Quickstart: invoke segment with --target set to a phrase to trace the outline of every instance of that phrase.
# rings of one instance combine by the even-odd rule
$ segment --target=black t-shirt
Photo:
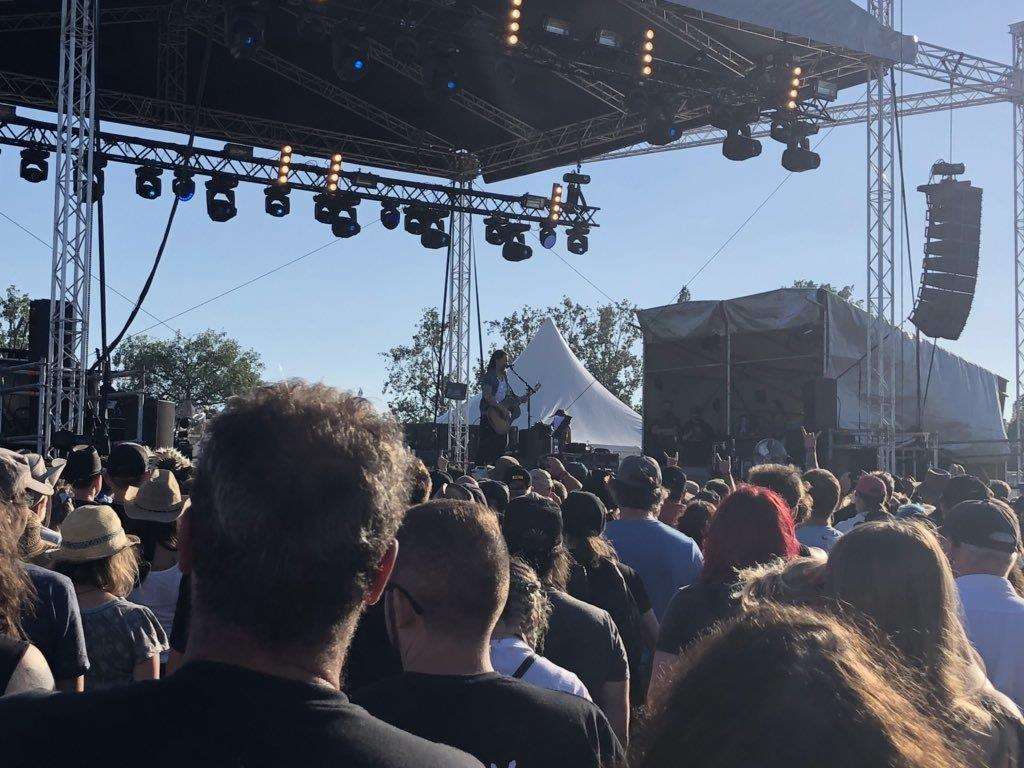
[[[348,692],[357,691],[382,680],[401,674],[403,670],[400,656],[388,637],[384,607],[385,601],[380,599],[375,605],[369,607],[360,619],[348,652],[342,684],[343,689]]]
[[[604,715],[590,702],[567,693],[548,690],[492,672],[468,676],[449,676],[408,673],[380,682],[353,695],[353,700],[384,721],[431,741],[451,745],[470,753],[487,765],[499,768],[580,768],[617,765],[624,762],[623,750]]]
[[[635,602],[641,616],[654,609],[642,579],[637,571],[631,567],[623,563],[619,562],[618,567]]]
[[[718,622],[731,617],[738,609],[738,600],[732,597],[735,587],[733,583],[699,581],[681,589],[671,599],[662,620],[657,650],[676,655],[712,628]]]
[[[191,603],[190,574],[184,574],[179,583],[179,592],[169,639],[170,648],[179,653],[185,653],[187,646],[190,629],[191,617]]]
[[[629,671],[626,651],[616,626],[608,612],[581,601],[559,590],[551,589],[549,593],[552,609],[548,631],[544,640],[543,655],[555,664],[576,673],[595,699],[599,697],[604,683],[629,681]]]
[[[192,662],[167,679],[78,694],[16,697],[0,700],[0,740],[5,768],[46,765],[102,766],[136,764],[149,768],[172,767],[248,768],[292,766],[326,766],[408,768],[436,767],[481,768],[475,759],[448,747],[429,743],[375,719],[336,690],[210,662]]]

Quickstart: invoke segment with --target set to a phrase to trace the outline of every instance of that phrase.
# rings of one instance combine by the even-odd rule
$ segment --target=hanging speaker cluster
[[[928,205],[923,268],[918,298],[910,321],[926,336],[957,341],[964,330],[972,305],[978,276],[979,260],[982,190],[955,177],[965,172],[965,165],[939,162],[932,167],[932,182],[917,188],[926,195]]]

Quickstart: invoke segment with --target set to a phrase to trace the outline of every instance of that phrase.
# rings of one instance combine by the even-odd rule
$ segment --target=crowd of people
[[[587,766],[1010,768],[1024,764],[1024,589],[1020,511],[1008,485],[974,478],[960,467],[930,470],[921,481],[877,471],[834,473],[819,465],[810,434],[804,466],[763,463],[736,477],[729,459],[716,460],[714,477],[699,484],[671,457],[626,456],[614,472],[548,456],[534,469],[507,453],[465,475],[444,463],[430,471],[404,447],[400,427],[361,398],[323,386],[288,381],[234,399],[209,425],[194,462],[178,453],[122,442],[104,458],[87,445],[58,460],[0,450],[0,764],[261,766],[310,765],[524,768]]]

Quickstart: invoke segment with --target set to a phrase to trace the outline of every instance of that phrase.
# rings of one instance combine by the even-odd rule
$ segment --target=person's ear
[[[394,569],[397,558],[399,545],[397,540],[394,540],[384,554],[377,568],[376,572],[372,577],[371,583],[363,601],[366,606],[374,605],[379,601]]]
[[[183,574],[188,574],[192,572],[193,558],[192,535],[191,527],[190,510],[186,510],[178,520],[178,560],[179,568]]]

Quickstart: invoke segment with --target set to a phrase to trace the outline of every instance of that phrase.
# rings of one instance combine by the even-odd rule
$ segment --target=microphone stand
[[[516,371],[512,365],[508,365],[508,370],[512,372],[519,381],[525,385],[529,394],[532,394],[532,386]],[[532,428],[532,421],[531,406],[532,398],[528,398],[526,402],[528,419],[528,429]]]

